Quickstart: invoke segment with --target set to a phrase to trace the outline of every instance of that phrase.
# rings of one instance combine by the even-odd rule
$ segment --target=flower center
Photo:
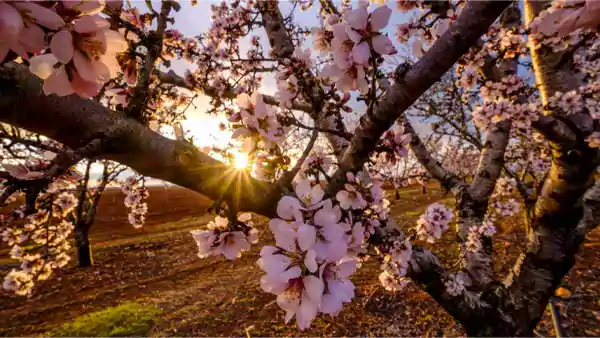
[[[79,34],[75,33],[74,42],[76,48],[83,53],[85,57],[91,60],[93,58],[97,60],[101,56],[105,54],[107,49],[104,43],[97,39],[95,39],[95,35],[89,34]]]

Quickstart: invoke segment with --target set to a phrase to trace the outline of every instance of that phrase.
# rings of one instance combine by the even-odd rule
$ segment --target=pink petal
[[[344,20],[353,28],[359,30],[365,30],[367,25],[368,13],[366,8],[362,7],[357,9],[351,10],[345,13]]]
[[[24,23],[20,14],[14,7],[4,2],[0,2],[0,37],[5,38],[16,38],[24,27]],[[0,39],[1,41],[6,39]]]
[[[387,36],[383,35],[379,35],[375,37],[372,40],[373,47],[376,52],[382,55],[392,55],[396,53],[397,52],[391,41]]]
[[[371,31],[378,31],[384,28],[388,24],[392,9],[385,5],[377,8],[371,13],[371,18],[370,23]]]
[[[74,23],[73,28],[76,32],[81,33],[93,33],[97,31],[110,28],[110,23],[106,20],[96,15],[91,16],[84,16],[77,19]]]
[[[286,270],[290,266],[291,262],[290,258],[286,256],[282,255],[268,255],[270,256],[265,256],[261,258],[257,261],[258,266],[264,271],[269,274],[278,275]]]
[[[237,97],[237,104],[240,108],[248,110],[251,109],[252,103],[251,105],[251,100],[249,95],[245,93],[239,93]]]
[[[74,9],[78,11],[83,14],[89,15],[98,14],[101,12],[104,7],[104,1],[92,0],[87,0],[85,1],[65,1],[64,6],[68,8]]]
[[[303,200],[306,196],[309,196],[311,189],[310,181],[307,179],[299,181],[296,185],[294,189],[299,199]]]
[[[318,304],[314,304],[314,303],[307,299],[307,296],[303,295],[299,309],[296,313],[296,322],[299,329],[302,330],[309,328],[312,321],[316,316],[318,309]]]
[[[31,72],[42,79],[47,79],[55,70],[54,65],[58,62],[56,58],[53,54],[43,54],[45,55],[35,56],[30,59],[30,64],[29,68]]]
[[[300,300],[299,296],[298,298],[292,296],[287,293],[283,293],[277,296],[277,303],[280,307],[288,312],[290,312],[295,313],[297,310],[300,304]]]
[[[348,28],[348,25],[344,23],[339,23],[332,26],[333,35],[335,40],[338,40],[338,42],[342,42],[348,39],[349,39],[347,32]]]
[[[350,27],[351,26],[346,26],[346,33],[351,41],[355,43],[356,44],[360,43],[363,38],[363,35]]]
[[[304,259],[304,263],[306,267],[309,271],[313,273],[317,271],[318,270],[318,266],[316,260],[316,252],[313,250],[308,250],[306,254]]]
[[[287,223],[273,222],[278,220],[273,218],[270,222],[270,228],[274,235],[276,242],[277,246],[287,251],[292,252],[296,252],[296,233]]]
[[[285,220],[300,219],[302,218],[301,213],[300,215],[301,204],[299,200],[293,197],[289,196],[284,196],[279,200],[277,207],[277,212],[278,216]]]
[[[412,44],[412,55],[418,58],[422,57],[424,55],[423,44],[421,40],[417,38],[417,39],[414,40]]]
[[[69,30],[61,30],[53,36],[50,43],[50,47],[52,54],[54,54],[59,62],[66,64],[72,60],[74,52],[73,38]]]
[[[109,29],[105,29],[103,32],[105,41],[107,48],[107,53],[121,53],[125,51],[129,48],[128,42],[120,32],[113,30]]]
[[[321,201],[325,194],[323,189],[320,184],[317,183],[313,188],[312,186],[311,195],[311,204],[313,204],[313,205]]]
[[[9,48],[7,44],[0,42],[0,64],[5,59],[9,51]]]
[[[343,302],[339,300],[334,296],[331,294],[326,294],[324,295],[323,295],[321,303],[319,309],[320,312],[331,315],[336,315],[340,312],[343,307]]]
[[[45,43],[45,34],[42,29],[38,26],[34,24],[30,24],[21,31],[21,35],[20,40],[22,45],[26,48],[28,52],[33,53],[38,53],[44,49]]]
[[[287,281],[283,282],[278,278],[272,275],[263,275],[260,279],[261,287],[263,291],[278,295],[282,293],[286,290],[288,285]]]
[[[339,278],[347,278],[355,272],[357,267],[357,261],[355,260],[348,260],[336,266],[336,277]]]
[[[14,2],[13,5],[17,8],[22,11],[26,11],[30,16],[33,20],[36,23],[52,30],[56,30],[65,25],[64,21],[58,14],[51,10],[31,2]]]
[[[76,71],[72,71],[71,85],[73,89],[80,97],[85,98],[91,98],[97,95],[103,84],[96,82],[91,82],[87,81],[80,76]]]
[[[345,240],[341,239],[340,239],[329,242],[327,260],[332,261],[336,261],[344,257],[348,250],[348,246]]]
[[[79,51],[75,49],[73,59],[74,66],[81,77],[82,78],[87,81],[94,82],[98,81],[98,76],[96,73],[96,71],[89,60]]]
[[[357,64],[362,65],[366,65],[371,55],[371,52],[368,43],[365,41],[354,46],[353,50],[352,48],[352,53],[353,59]]]
[[[111,71],[111,68],[105,63],[100,61],[102,61],[103,60],[98,60],[92,59],[91,61],[90,59],[90,64],[96,77],[97,81],[103,82],[107,82],[108,81],[112,78],[111,74],[115,74],[114,69],[113,67]],[[116,64],[116,59],[115,62]]]
[[[74,90],[70,83],[64,66],[62,66],[57,69],[44,81],[43,88],[45,95],[55,94],[59,96],[64,96],[72,94]]]
[[[322,296],[324,291],[324,284],[321,278],[311,275],[303,277],[303,281],[304,289],[307,295],[311,302],[318,305],[321,301]]]
[[[298,233],[298,244],[301,250],[304,251],[309,250],[314,244],[316,240],[316,231],[314,227],[303,223],[299,226]]]

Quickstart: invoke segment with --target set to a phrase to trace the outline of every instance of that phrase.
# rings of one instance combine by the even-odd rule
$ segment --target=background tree
[[[398,292],[409,279],[426,291],[473,335],[531,335],[556,287],[571,267],[585,234],[596,226],[600,185],[594,183],[600,132],[595,131],[598,105],[597,58],[598,1],[524,2],[524,24],[519,17],[520,8],[507,1],[395,2],[402,15],[394,44],[387,29],[393,11],[388,5],[323,1],[294,1],[287,7],[275,1],[232,2],[212,6],[212,27],[192,39],[177,32],[172,12],[181,10],[178,1],[162,1],[159,8],[148,1],[144,10],[116,1],[31,3],[6,1],[0,4],[0,56],[4,59],[0,72],[0,122],[40,134],[59,143],[62,148],[53,159],[3,164],[8,173],[0,203],[17,193],[25,193],[28,207],[16,209],[2,219],[3,238],[22,267],[7,274],[3,287],[21,294],[31,293],[34,282],[48,278],[54,268],[66,265],[71,223],[65,220],[77,207],[69,183],[74,180],[71,167],[84,159],[107,159],[127,166],[140,174],[123,183],[133,226],[143,225],[147,192],[141,177],[150,176],[189,188],[213,199],[217,216],[206,229],[192,232],[201,256],[222,255],[233,260],[257,241],[257,231],[245,210],[267,216],[277,245],[263,247],[258,264],[265,273],[260,282],[264,291],[277,295],[277,304],[304,330],[319,313],[335,315],[354,297],[354,286],[349,278],[367,255],[382,260],[381,282],[387,290]],[[407,145],[425,171],[456,199],[453,210],[441,204],[431,204],[409,233],[390,216],[378,161],[405,157]],[[492,246],[496,220],[515,212],[517,204],[510,192],[515,185],[524,199],[528,244],[508,276],[494,276]],[[233,140],[226,149],[200,149],[182,137],[181,121],[199,92],[211,98],[208,113],[225,117]],[[444,268],[434,253],[419,243],[435,244],[455,216],[459,264]],[[439,135],[429,147],[422,141],[415,115],[441,125],[433,130]],[[322,20],[321,28],[303,27],[297,9],[310,10]],[[182,76],[169,69],[172,58],[186,60],[195,66]],[[260,94],[263,82],[270,79],[278,85],[274,96]],[[518,65],[531,59],[533,74]],[[304,44],[311,43],[320,56],[313,56]],[[533,129],[543,138],[531,140]],[[327,151],[314,153],[316,143]]]

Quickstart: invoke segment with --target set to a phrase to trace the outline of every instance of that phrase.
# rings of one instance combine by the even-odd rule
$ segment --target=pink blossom
[[[334,64],[328,64],[323,67],[321,77],[332,77],[336,82],[336,87],[341,91],[345,93],[350,91],[357,90],[364,94],[368,92],[369,88],[369,85],[365,77],[365,73],[363,67],[359,65],[355,65],[345,69],[341,68]]]
[[[340,191],[336,194],[336,198],[340,204],[340,207],[346,210],[351,209],[363,209],[367,207],[367,203],[362,196],[356,189],[355,187],[349,184],[345,184],[345,190]]]
[[[369,14],[366,8],[362,7],[346,12],[343,19],[348,23],[347,33],[349,37],[355,44],[352,50],[352,55],[355,62],[362,65],[367,64],[371,54],[369,43],[370,40],[374,51],[382,55],[392,55],[397,52],[391,41],[386,35],[376,34],[387,25],[392,11],[388,6],[380,6]]]
[[[240,231],[235,231],[231,232],[227,231],[220,234],[218,240],[220,244],[218,250],[227,258],[231,260],[241,257],[241,252],[246,251],[250,249],[250,244],[248,243],[246,235]]]
[[[331,263],[323,265],[320,270],[321,271],[321,275],[327,287],[327,293],[323,295],[319,310],[323,313],[333,315],[337,315],[342,308],[343,303],[350,302],[354,297],[355,286],[348,278],[354,273],[357,267],[357,260],[349,260],[341,263]]]
[[[564,36],[580,28],[587,28],[596,29],[600,22],[600,4],[594,0],[587,0],[584,2],[580,2],[578,6],[571,2],[570,6],[558,7],[552,7],[541,13],[539,17],[531,23],[531,27],[534,32],[538,32],[548,36],[556,34],[559,36]]]
[[[209,256],[218,255],[220,254],[220,248],[214,246],[214,243],[217,239],[217,235],[214,231],[210,230],[192,230],[191,233],[194,240],[195,240],[198,247],[198,258],[205,258]]]
[[[302,330],[309,327],[312,321],[316,315],[320,304],[324,289],[324,285],[322,280],[316,276],[312,275],[303,275],[303,270],[299,265],[278,248],[266,246],[261,250],[261,257],[257,263],[267,274],[261,277],[261,287],[264,291],[277,295],[277,304],[286,311],[285,322],[289,322],[295,315],[298,328]],[[316,272],[317,268],[314,252],[310,251],[305,254],[304,263],[308,270]]]
[[[38,25],[54,30],[65,24],[62,18],[57,14],[51,10],[31,2],[0,2],[0,61],[4,60],[10,49],[25,59],[28,59],[28,53],[36,53],[41,51],[44,47],[44,32]]]

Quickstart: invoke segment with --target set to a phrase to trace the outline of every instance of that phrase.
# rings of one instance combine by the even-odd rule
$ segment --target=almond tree
[[[277,303],[286,313],[286,322],[295,317],[298,329],[306,329],[318,313],[336,315],[354,296],[354,286],[349,279],[365,256],[376,256],[382,261],[380,280],[386,289],[397,292],[410,280],[425,290],[472,335],[531,335],[557,285],[573,265],[578,250],[587,232],[595,227],[600,188],[594,181],[600,133],[595,131],[598,105],[598,1],[525,2],[524,24],[510,1],[396,1],[397,10],[413,17],[397,25],[396,43],[392,42],[388,24],[393,11],[388,5],[344,2],[340,7],[328,0],[294,2],[289,5],[270,0],[214,4],[210,29],[193,38],[178,33],[172,14],[182,6],[174,1],[162,1],[161,8],[131,9],[119,1],[59,2],[39,3],[8,1],[0,2],[0,58],[0,122],[40,134],[65,146],[53,160],[4,166],[11,176],[4,181],[1,202],[18,192],[37,198],[34,208],[19,208],[2,218],[3,237],[23,266],[9,273],[3,286],[20,294],[30,293],[35,282],[49,277],[53,268],[65,265],[66,238],[72,226],[66,219],[76,206],[64,191],[70,177],[69,168],[83,159],[106,159],[126,165],[141,175],[161,179],[196,191],[213,199],[217,217],[203,230],[192,231],[201,257],[218,254],[234,260],[258,240],[248,211],[267,216],[276,246],[263,246],[258,264],[266,273],[261,279],[261,289],[277,296]],[[412,106],[434,85],[444,84],[444,76],[459,76],[459,91],[465,103],[445,107],[458,127],[475,124],[480,157],[469,181],[461,178],[463,168],[449,167],[426,147],[408,114]],[[519,135],[534,130],[544,138],[535,146],[549,154],[549,170],[537,179],[538,189],[525,189],[529,244],[502,282],[493,273],[494,223],[515,209],[507,181],[501,178],[506,156],[525,162],[521,170],[527,173],[529,146],[518,143]],[[402,157],[406,144],[427,173],[457,198],[453,209],[432,203],[416,223],[414,234],[405,235],[391,215],[376,163],[382,152]],[[227,117],[232,136],[231,149],[206,151],[185,140],[178,123],[198,93],[211,97],[209,113]],[[444,268],[433,252],[413,243],[417,238],[434,244],[448,228],[455,217],[460,266]],[[122,185],[131,203],[130,221],[139,227],[144,221],[146,192],[136,175]],[[227,150],[244,150],[254,166],[251,172],[227,165]],[[303,27],[295,18],[297,8],[313,11],[323,21],[320,28]],[[182,76],[167,70],[172,58],[188,60],[194,67]],[[260,94],[264,77],[277,81],[276,96]],[[529,81],[517,65],[529,57],[535,81]],[[165,125],[174,126],[175,139],[161,135]],[[306,45],[308,34],[320,56],[313,55]],[[326,152],[313,152],[313,146],[328,141]],[[406,59],[395,69],[391,67],[393,57]],[[260,28],[269,44],[252,34]],[[411,49],[413,58],[397,52]],[[326,186],[316,184],[325,176]],[[24,246],[30,240],[38,246]]]

